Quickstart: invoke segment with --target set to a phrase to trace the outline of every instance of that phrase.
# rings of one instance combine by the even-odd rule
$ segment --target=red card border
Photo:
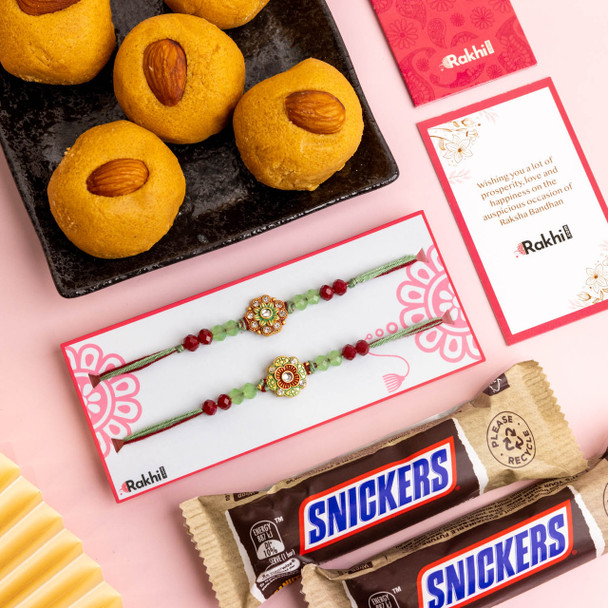
[[[428,132],[430,128],[453,120],[468,114],[474,113],[546,88],[550,91],[569,134],[608,224],[608,209],[567,114],[551,78],[546,78],[511,91],[422,122],[417,125],[430,157],[433,165],[447,198],[460,231],[464,239],[486,293],[507,345],[511,345],[608,309],[608,300],[546,322],[514,334],[512,333],[470,233]]]
[[[352,237],[261,271],[154,310],[134,317],[61,344],[61,348],[73,383],[77,393],[90,431],[92,436],[107,478],[116,502],[121,503],[138,497],[164,486],[255,451],[285,440],[309,430],[319,427],[392,398],[475,366],[486,361],[485,357],[475,333],[472,327],[439,249],[426,217],[423,211],[418,211]],[[235,455],[182,476],[152,487],[142,492],[122,498],[118,496],[114,484],[95,434],[95,430],[87,413],[86,404],[78,388],[78,383],[70,364],[66,349],[74,344],[181,305],[275,270],[308,258],[414,218],[418,216],[422,217],[451,285],[453,286],[455,295],[460,303],[463,314],[480,353],[481,358],[464,367],[460,368],[394,394],[383,398],[283,437]]]

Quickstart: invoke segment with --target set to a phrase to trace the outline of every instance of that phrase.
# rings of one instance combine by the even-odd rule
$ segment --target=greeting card
[[[608,305],[608,210],[551,79],[547,79],[511,92],[422,123],[419,128],[506,340],[510,344],[605,309]]]
[[[435,100],[536,64],[536,60],[511,4],[510,0],[371,0],[407,86],[415,106]]]
[[[413,215],[277,267],[63,344],[64,355],[112,489],[118,502],[395,395],[481,362],[483,357],[422,212]],[[404,330],[433,319],[443,319],[448,312],[449,321],[407,337],[391,340]],[[387,275],[382,269],[372,281],[365,272],[409,255],[406,265],[397,264]],[[378,345],[365,355],[342,350],[361,340]],[[165,347],[189,342],[199,333],[202,343],[192,353],[187,347],[178,352]],[[323,285],[333,286],[334,295],[327,301],[318,294]],[[134,365],[114,377],[110,371],[134,360]],[[256,385],[268,372],[274,376],[257,391]],[[141,440],[138,434],[151,427],[159,431]],[[342,295],[338,279],[348,281],[348,292]],[[278,328],[284,310],[290,309],[284,328]],[[151,364],[147,355],[160,352],[162,356]],[[227,402],[217,395],[230,395],[233,404],[226,410]],[[214,340],[208,343],[204,329],[211,328]],[[263,334],[238,329],[247,325]],[[168,428],[159,429],[158,425],[169,419]],[[316,373],[306,375],[312,365]]]

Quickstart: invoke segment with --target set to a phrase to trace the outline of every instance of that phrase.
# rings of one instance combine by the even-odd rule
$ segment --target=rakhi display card
[[[484,359],[422,212],[417,213],[311,254],[63,344],[64,356],[116,500],[122,501],[208,467],[243,454],[478,363]],[[276,357],[286,355],[305,362],[362,339],[369,342],[392,335],[404,328],[448,313],[452,321],[409,337],[393,341],[335,367],[309,375],[306,388],[290,400],[267,391],[211,416],[204,414],[140,441],[126,444],[117,452],[113,441],[201,407],[204,402],[263,378]],[[182,342],[185,336],[246,316],[249,303],[265,294],[275,298],[296,301],[302,307],[300,295],[341,278],[345,280],[412,253],[423,259],[347,290],[346,294],[293,311],[281,332],[266,338],[246,330],[197,349],[169,356],[143,369],[105,380],[94,386],[90,377]]]
[[[371,0],[409,91],[415,106],[423,104],[498,78],[536,64],[536,59],[509,0]]]
[[[546,79],[514,91],[419,124],[420,131],[507,343],[514,343],[605,309],[608,305],[608,210],[552,81]]]

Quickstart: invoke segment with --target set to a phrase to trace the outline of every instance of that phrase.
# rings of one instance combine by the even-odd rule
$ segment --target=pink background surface
[[[386,435],[473,396],[485,384],[516,361],[534,358],[541,362],[586,455],[596,453],[608,438],[608,411],[604,387],[608,312],[601,313],[507,348],[416,128],[415,123],[551,75],[604,195],[608,190],[608,170],[605,165],[606,133],[605,32],[608,27],[608,4],[598,0],[573,5],[565,0],[514,1],[514,5],[537,58],[538,66],[415,110],[368,0],[328,0],[377,120],[399,164],[402,176],[391,186],[338,205],[239,244],[128,281],[82,298],[67,301],[56,293],[39,244],[4,159],[0,157],[0,273],[2,289],[0,324],[1,348],[0,450],[20,464],[25,475],[42,489],[46,501],[63,515],[67,527],[83,539],[86,552],[102,565],[106,579],[120,591],[128,608],[159,606],[186,608],[218,606],[208,579],[183,529],[178,503],[196,494],[254,490]],[[61,342],[306,253],[420,209],[424,208],[455,285],[488,361],[483,364],[358,413],[196,475],[118,506],[112,497],[59,348]],[[608,560],[605,556],[502,605],[521,608],[536,604],[561,608],[577,605],[608,606],[605,589]],[[335,562],[337,566],[348,565],[439,522],[434,519]],[[296,583],[267,602],[268,608],[305,608]],[[460,510],[468,510],[499,497],[494,492]]]

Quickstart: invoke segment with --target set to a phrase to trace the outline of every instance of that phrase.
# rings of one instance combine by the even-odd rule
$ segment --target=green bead
[[[241,390],[244,396],[248,399],[252,399],[256,396],[258,391],[257,386],[251,383],[248,383],[243,386]]]
[[[237,322],[233,320],[224,323],[223,328],[228,335],[232,336],[236,336],[239,332],[239,326]]]
[[[309,304],[314,305],[319,303],[321,298],[320,299],[319,290],[311,289],[306,292],[305,296]]]
[[[341,365],[343,361],[343,357],[340,352],[336,351],[332,351],[328,356],[330,361],[331,366],[332,366],[336,367]]]
[[[234,389],[229,392],[229,396],[233,404],[234,404],[238,405],[242,403],[244,399],[244,395],[242,390],[238,389]]]
[[[332,350],[327,356],[329,359],[330,364],[333,366],[338,366],[342,364],[343,358],[340,352],[336,350]]]
[[[293,299],[296,309],[301,310],[301,311],[305,310],[308,304],[308,302],[305,296],[301,295],[296,295]]]
[[[223,341],[226,337],[226,332],[223,326],[221,325],[217,325],[212,328],[213,339],[216,341]]]
[[[325,371],[329,369],[330,362],[329,361],[326,356],[322,355],[315,357],[315,363],[317,367],[317,369],[321,371]]]

